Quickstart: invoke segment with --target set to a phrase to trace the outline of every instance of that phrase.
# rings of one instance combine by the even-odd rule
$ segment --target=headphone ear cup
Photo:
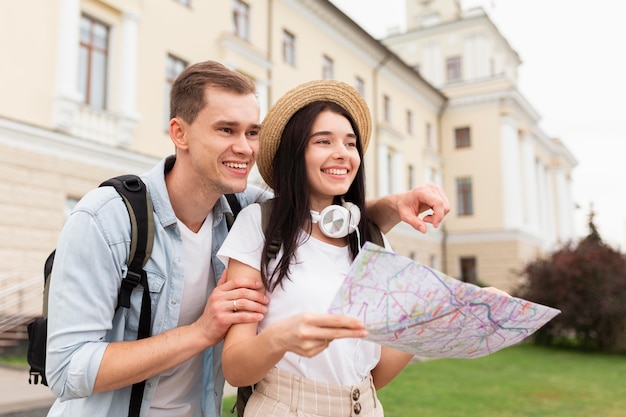
[[[313,222],[318,222],[321,231],[327,236],[333,238],[342,238],[357,230],[361,217],[360,209],[352,203],[348,202],[344,202],[342,206],[336,205],[327,206],[318,216],[312,214],[313,218]]]
[[[330,205],[321,211],[318,224],[321,231],[327,236],[333,238],[340,238],[348,235],[350,228],[350,212],[344,207],[337,205]]]
[[[361,219],[361,215],[360,210],[358,206],[350,202],[345,202],[341,205],[349,212],[349,229],[348,233],[352,233],[357,229]]]

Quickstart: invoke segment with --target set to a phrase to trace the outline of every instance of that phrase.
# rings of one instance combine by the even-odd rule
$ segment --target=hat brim
[[[367,103],[355,88],[346,83],[335,80],[316,80],[304,83],[288,91],[271,107],[263,121],[259,134],[259,153],[257,159],[257,164],[260,174],[267,185],[273,188],[273,160],[280,143],[285,126],[297,111],[309,104],[318,101],[327,101],[336,103],[345,109],[354,119],[358,127],[363,151],[365,153],[371,136],[372,122],[371,115]]]

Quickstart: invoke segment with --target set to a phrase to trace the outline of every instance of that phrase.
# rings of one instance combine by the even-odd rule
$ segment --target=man
[[[227,233],[224,213],[230,211],[223,194],[237,192],[242,206],[271,197],[268,193],[246,183],[257,154],[260,115],[253,82],[215,62],[193,64],[182,72],[172,87],[169,132],[177,154],[164,159],[150,172],[142,176],[154,206],[155,236],[151,257],[145,267],[152,301],[152,336],[136,341],[141,299],[141,287],[133,292],[130,309],[116,308],[120,282],[125,275],[130,239],[130,225],[125,205],[115,190],[110,187],[94,189],[81,200],[68,220],[59,238],[49,297],[47,376],[51,389],[59,397],[48,416],[128,416],[132,385],[146,379],[140,416],[220,416],[224,380],[221,370],[221,342],[231,324],[260,321],[267,311],[267,298],[256,291],[258,283],[243,276],[225,281],[222,264],[214,257]],[[445,196],[437,186],[425,186],[404,194],[379,199],[371,204],[372,217],[380,221],[381,229],[387,230],[402,219],[425,233],[427,221],[437,226],[449,209]],[[430,207],[435,213],[420,220],[416,214]]]

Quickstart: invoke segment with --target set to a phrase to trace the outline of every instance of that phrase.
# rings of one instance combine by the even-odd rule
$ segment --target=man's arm
[[[233,323],[261,320],[266,311],[266,299],[256,291],[258,285],[251,280],[220,281],[208,300],[203,314],[195,323],[168,331],[142,340],[122,341],[124,329],[116,327],[116,307],[123,263],[127,256],[126,242],[117,239],[112,245],[107,239],[106,229],[87,208],[71,215],[61,234],[51,280],[49,303],[47,366],[46,374],[52,391],[59,397],[65,399],[85,397],[95,392],[115,389],[136,383],[183,362],[204,349],[219,342]],[[122,224],[128,221],[128,215],[120,200],[120,210],[106,211],[107,224]],[[247,313],[234,315],[232,308],[234,299],[245,300]]]
[[[423,233],[427,233],[427,222],[437,227],[450,210],[450,206],[446,195],[442,188],[434,184],[430,183],[415,188],[405,193],[394,194],[367,201],[367,209],[369,217],[375,222],[384,234],[402,221],[407,223],[417,230]],[[428,209],[432,212],[424,214]]]
[[[180,364],[207,348],[221,342],[231,325],[240,323],[259,322],[265,315],[268,298],[258,291],[262,286],[262,282],[249,279],[234,279],[227,282],[225,276],[223,276],[209,298],[202,316],[195,322],[190,325],[182,326],[142,340],[109,343],[106,349],[95,381],[94,392],[109,391],[134,384]],[[237,300],[240,305],[245,305],[245,311],[239,311],[235,315],[233,309],[233,300]]]

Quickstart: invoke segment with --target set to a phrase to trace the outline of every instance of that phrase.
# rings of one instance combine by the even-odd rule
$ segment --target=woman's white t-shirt
[[[348,247],[339,247],[322,242],[302,232],[301,239],[305,240],[298,248],[295,253],[297,261],[291,264],[290,273],[291,279],[286,278],[269,294],[270,300],[267,313],[259,325],[259,332],[275,322],[302,312],[313,312],[326,313],[351,264]],[[335,339],[324,351],[312,358],[305,358],[288,351],[277,364],[278,368],[312,379],[340,385],[351,385],[361,382],[377,364],[380,358],[380,346],[362,339]],[[262,229],[261,210],[259,204],[252,204],[241,211],[228,236],[218,253],[218,257],[227,265],[230,258],[235,259],[260,271],[260,265],[265,236]],[[270,274],[278,261],[273,259],[270,263]],[[278,260],[282,255],[282,247],[277,256]]]

